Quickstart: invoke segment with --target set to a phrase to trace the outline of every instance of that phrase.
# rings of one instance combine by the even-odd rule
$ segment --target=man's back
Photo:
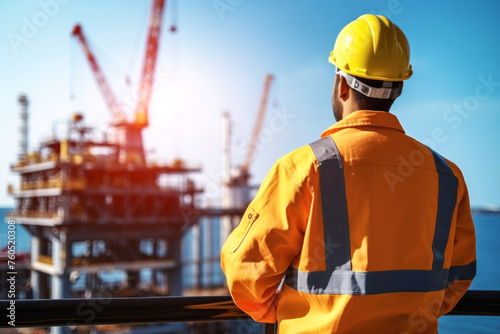
[[[240,224],[231,234],[221,252],[221,262],[231,294],[237,305],[257,321],[278,322],[280,333],[437,333],[437,317],[450,311],[469,287],[476,270],[475,235],[466,186],[460,170],[453,164],[420,143],[406,136],[396,117],[389,112],[395,100],[401,95],[404,81],[412,76],[409,43],[401,29],[384,16],[365,14],[345,26],[338,35],[328,61],[336,66],[332,100],[333,113],[337,122],[322,135],[322,139],[294,151],[278,160],[268,174],[255,198],[248,207]],[[283,289],[278,290],[283,279]]]
[[[405,134],[395,116],[386,112],[370,111],[357,111],[324,132],[322,143],[302,147],[280,159],[268,175],[238,228],[233,232],[222,252],[222,263],[234,301],[258,321],[279,321],[279,329],[284,333],[357,333],[364,332],[397,333],[401,332],[436,333],[437,317],[452,308],[470,284],[475,268],[475,240],[465,184],[458,168]],[[278,298],[273,294],[286,272],[285,284]],[[450,286],[448,280],[457,282]]]
[[[325,135],[330,132],[340,152],[343,162],[349,221],[353,222],[349,227],[349,232],[353,254],[352,262],[354,271],[374,271],[414,269],[427,269],[432,267],[432,243],[435,232],[438,197],[439,191],[443,192],[448,189],[439,189],[438,178],[434,157],[430,149],[405,134],[395,116],[386,112],[362,111],[354,114],[342,122],[353,127],[326,131]],[[455,174],[460,175],[457,168]]]

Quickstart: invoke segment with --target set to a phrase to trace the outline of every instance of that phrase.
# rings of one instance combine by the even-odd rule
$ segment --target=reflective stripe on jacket
[[[293,151],[276,162],[264,181],[238,227],[232,232],[221,253],[221,264],[226,275],[230,291],[237,305],[257,321],[268,322],[278,321],[281,333],[437,333],[437,317],[451,310],[469,286],[475,274],[475,235],[465,183],[459,168],[417,141],[407,136],[395,116],[387,112],[357,111],[324,132],[321,140]],[[284,277],[282,291],[276,291]]]

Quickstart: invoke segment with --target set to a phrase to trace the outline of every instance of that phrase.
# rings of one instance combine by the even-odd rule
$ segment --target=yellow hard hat
[[[365,14],[349,24],[341,30],[336,40],[334,48],[329,57],[329,62],[333,64],[341,71],[354,76],[375,80],[390,81],[402,81],[410,78],[413,74],[411,65],[409,64],[410,56],[410,51],[408,42],[404,34],[401,29],[384,16],[379,15]]]

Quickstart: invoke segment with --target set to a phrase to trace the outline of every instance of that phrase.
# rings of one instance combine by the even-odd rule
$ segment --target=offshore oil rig
[[[197,197],[203,194],[203,189],[196,186],[191,175],[201,172],[201,166],[189,166],[179,158],[166,166],[148,162],[143,145],[142,132],[148,125],[148,108],[152,92],[165,0],[153,0],[146,42],[146,50],[134,119],[128,122],[122,107],[115,97],[80,25],[74,27],[72,34],[80,44],[113,119],[110,129],[104,133],[86,125],[82,114],[77,113],[63,125],[65,131],[62,136],[56,131],[33,152],[28,151],[28,100],[26,96],[20,96],[21,114],[21,137],[18,161],[10,169],[21,176],[19,186],[9,186],[8,193],[16,199],[15,209],[6,216],[24,226],[31,235],[29,270],[30,296],[36,299],[53,299],[77,297],[97,298],[103,294],[108,297],[123,297],[222,293],[224,287],[223,283],[202,285],[200,220],[217,220],[220,224],[219,244],[223,243],[243,213],[250,199],[249,171],[266,108],[272,77],[267,75],[254,130],[244,164],[235,171],[231,172],[230,153],[230,140],[231,124],[228,113],[224,113],[224,175],[221,208],[203,208],[198,205]],[[187,230],[192,232],[193,260],[191,264],[196,266],[194,287],[187,291],[182,281],[181,241]],[[103,278],[104,274],[120,270],[119,279],[111,282]],[[161,332],[182,333],[178,326],[162,327]],[[69,327],[53,327],[51,333],[70,333]],[[218,254],[209,261],[218,263]],[[147,283],[143,280],[145,270],[148,275]],[[177,28],[173,26],[169,29],[174,32]]]

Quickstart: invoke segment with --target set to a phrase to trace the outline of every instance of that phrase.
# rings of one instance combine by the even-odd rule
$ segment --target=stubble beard
[[[340,102],[338,98],[338,90],[339,82],[340,81],[336,80],[334,88],[334,92],[332,98],[332,107],[335,119],[338,122],[343,119],[343,106]]]

